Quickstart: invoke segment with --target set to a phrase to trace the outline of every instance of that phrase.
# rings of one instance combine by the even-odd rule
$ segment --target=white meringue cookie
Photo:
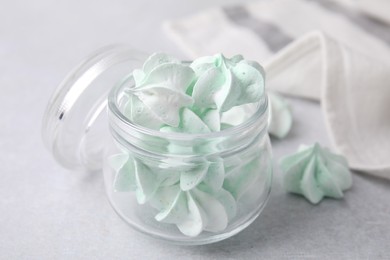
[[[172,224],[181,223],[187,219],[189,214],[186,195],[178,186],[173,186],[173,188],[163,188],[159,190],[157,195],[159,199],[165,203],[165,205],[161,206],[161,210],[155,217],[156,220],[161,222],[168,223]],[[173,198],[173,202],[169,200]]]
[[[186,95],[173,90],[161,87],[154,87],[135,93],[135,94],[143,103],[156,117],[159,121],[163,123],[174,127],[178,127],[180,122],[179,113],[180,108],[188,106],[192,104],[192,98]]]
[[[218,199],[204,192],[197,189],[194,189],[189,193],[194,197],[198,207],[202,209],[202,217],[201,221],[203,222],[204,230],[212,232],[219,232],[223,230],[227,227],[228,221],[228,216],[224,207]]]
[[[123,114],[133,122],[134,122],[145,127],[152,129],[158,129],[164,124],[155,113],[140,100],[138,96],[134,95],[129,95],[127,103],[126,102],[125,107],[123,110]]]
[[[143,70],[137,69],[133,71],[133,75],[136,85],[141,85],[143,82],[146,76],[148,76],[152,70],[160,65],[167,63],[175,63],[179,65],[180,61],[172,57],[167,55],[164,53],[154,53],[145,61],[142,69]]]
[[[282,138],[286,137],[290,130],[291,130],[293,119],[290,107],[284,99],[284,98],[277,94],[272,92],[268,92],[269,107],[268,128],[268,132],[273,136],[278,138]]]
[[[145,63],[142,71],[136,69],[133,73],[133,77],[135,82],[135,86],[128,90],[130,96],[129,101],[124,110],[124,114],[130,118],[135,123],[154,129],[158,129],[164,124],[176,127],[179,125],[179,112],[181,108],[190,106],[194,103],[192,97],[186,94],[187,89],[189,88],[195,79],[195,74],[191,68],[185,65],[181,64],[175,59],[170,57],[165,54],[153,54]]]
[[[187,205],[189,213],[188,213],[187,217],[184,221],[176,223],[177,226],[180,231],[184,234],[188,236],[193,237],[197,236],[204,230],[205,226],[204,220],[206,215],[204,211],[203,210],[194,199],[192,195],[188,192],[186,193],[187,199]]]

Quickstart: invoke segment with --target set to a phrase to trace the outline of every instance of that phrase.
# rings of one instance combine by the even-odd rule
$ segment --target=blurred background
[[[108,1],[104,0],[90,1],[15,1],[2,1],[0,10],[0,177],[0,259],[170,259],[176,257],[182,259],[289,259],[308,258],[323,259],[327,258],[344,259],[389,259],[390,227],[389,182],[359,174],[354,175],[355,186],[347,193],[344,201],[327,200],[315,207],[299,197],[286,194],[281,187],[279,171],[276,167],[272,196],[262,215],[246,230],[230,239],[217,244],[199,247],[176,247],[146,238],[128,227],[112,210],[106,198],[101,173],[72,172],[60,167],[43,146],[41,135],[41,126],[43,114],[48,101],[56,87],[70,70],[88,54],[105,45],[116,43],[125,43],[137,49],[150,53],[161,51],[183,59],[191,58],[190,53],[171,38],[162,27],[165,22],[180,19],[214,8],[248,4],[258,2],[253,0],[214,0]],[[313,101],[289,98],[295,116],[294,126],[288,137],[284,141],[273,140],[275,159],[294,150],[300,143],[319,141],[326,145],[330,143],[323,120],[319,104]],[[379,10],[384,18],[378,23],[385,24],[387,11]],[[339,0],[343,6],[349,6],[355,1]]]

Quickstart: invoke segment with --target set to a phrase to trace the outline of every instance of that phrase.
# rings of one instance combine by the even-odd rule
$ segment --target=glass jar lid
[[[122,45],[106,46],[88,57],[71,71],[58,87],[52,96],[46,109],[43,120],[42,132],[44,143],[60,164],[69,169],[96,170],[101,169],[103,162],[103,151],[108,134],[108,125],[106,109],[107,105],[107,97],[110,90],[136,68],[140,68],[147,57],[147,54],[141,52]]]

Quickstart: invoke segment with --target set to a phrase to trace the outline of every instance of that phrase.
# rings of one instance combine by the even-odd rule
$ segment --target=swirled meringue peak
[[[352,178],[346,159],[342,156],[331,153],[328,149],[322,147],[317,143],[311,146],[301,146],[297,153],[282,158],[280,162],[281,168],[284,173],[284,187],[290,192],[302,195],[312,203],[315,204],[319,203],[325,196],[332,198],[339,199],[343,197],[343,192],[352,186]]]
[[[234,56],[230,59],[225,58],[221,53],[216,55],[208,57],[203,57],[195,60],[191,65],[198,79],[193,88],[192,96],[194,99],[195,105],[201,108],[213,108],[223,112],[230,110],[232,107],[254,102],[258,101],[264,93],[264,71],[258,63],[251,61],[245,61],[241,55]]]
[[[178,127],[180,122],[180,110],[184,107],[190,106],[194,103],[192,97],[186,94],[187,89],[189,88],[195,79],[195,74],[192,69],[185,65],[181,64],[176,60],[164,54],[152,54],[145,63],[142,70],[133,70],[133,77],[136,85],[132,88],[126,89],[129,93],[129,100],[125,106],[124,113],[133,122],[149,128],[158,129],[165,124],[173,127]]]

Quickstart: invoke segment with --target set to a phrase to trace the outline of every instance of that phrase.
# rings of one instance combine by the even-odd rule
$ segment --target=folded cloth
[[[355,4],[356,4],[358,9],[362,12],[373,17],[389,24],[390,26],[390,1],[388,0],[357,0]]]
[[[240,53],[263,64],[267,73],[267,88],[286,94],[321,101],[324,116],[330,138],[338,152],[347,157],[351,168],[374,175],[390,179],[390,27],[386,24],[347,7],[330,1],[320,0],[274,0],[272,1],[261,1],[244,5],[213,9],[180,20],[170,21],[165,24],[166,32],[193,57],[221,52],[229,56]]]

